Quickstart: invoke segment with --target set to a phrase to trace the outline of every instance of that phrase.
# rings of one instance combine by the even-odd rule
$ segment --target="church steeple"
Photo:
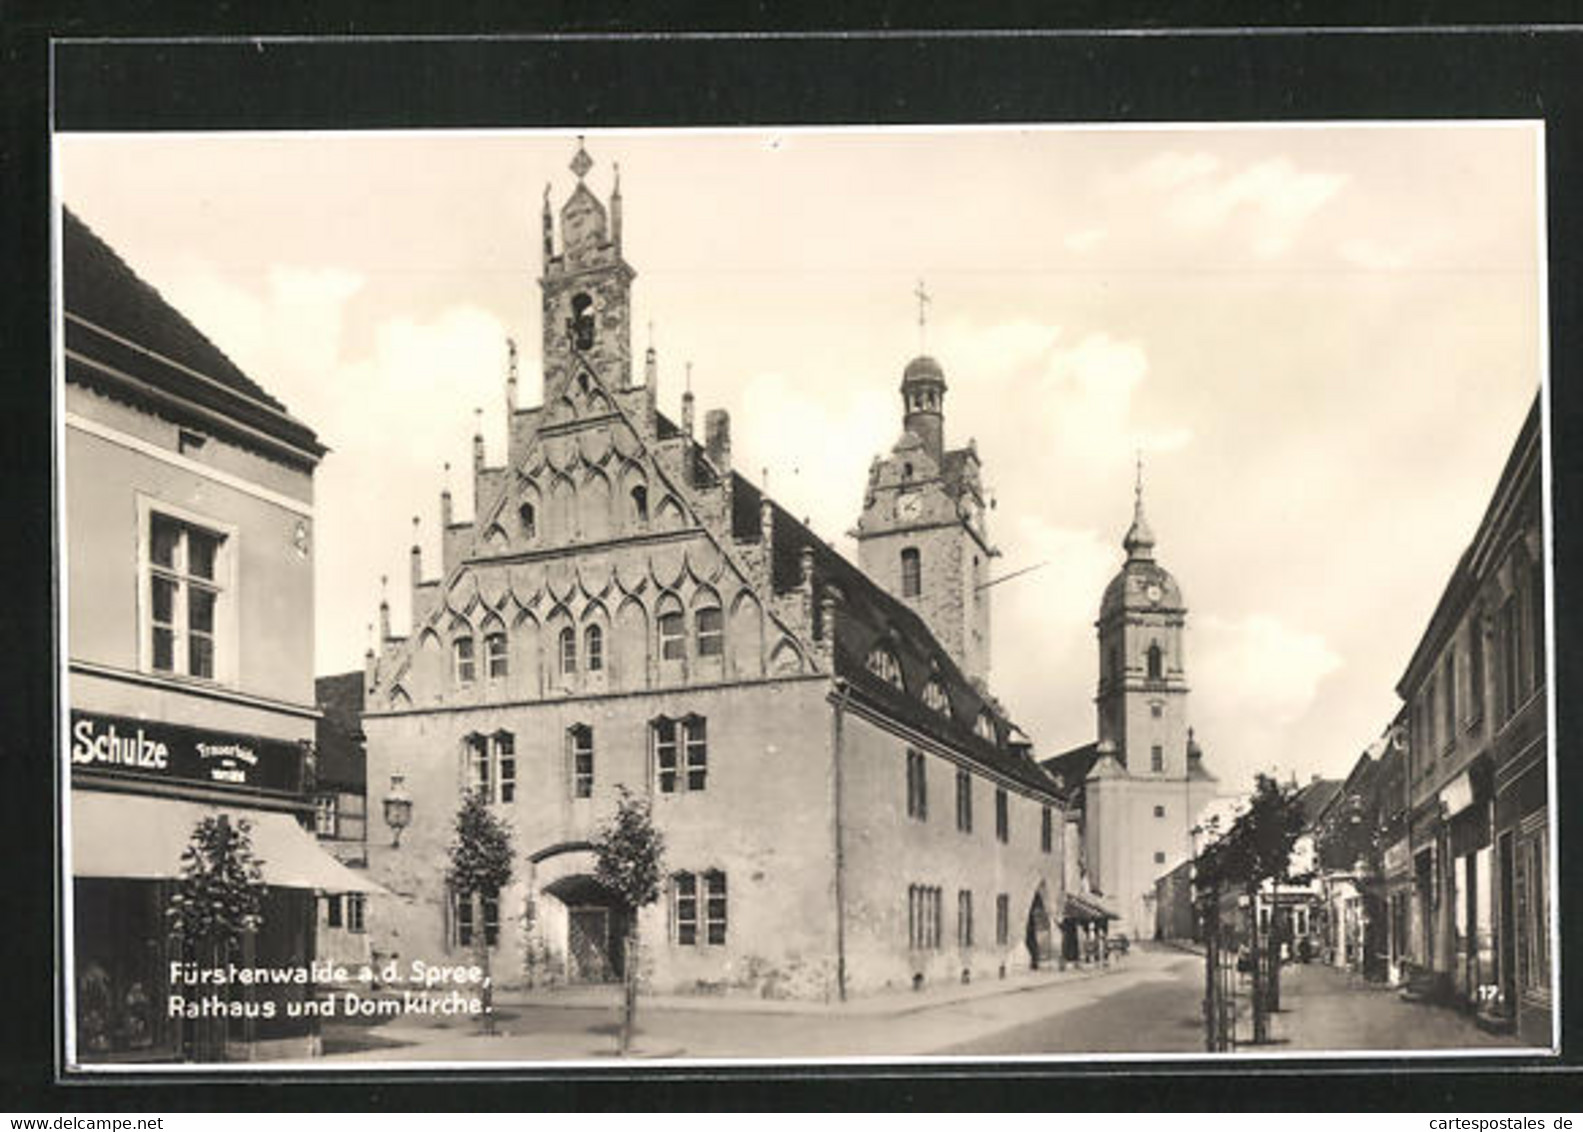
[[[1123,541],[1123,547],[1127,552],[1129,561],[1152,560],[1155,541],[1152,531],[1147,522],[1143,508],[1142,466],[1141,452],[1137,459],[1134,515],[1132,523]]]
[[[943,423],[943,398],[947,388],[942,367],[934,358],[924,353],[928,303],[932,301],[921,280],[914,293],[918,301],[919,353],[906,367],[900,389],[903,401],[905,431],[917,437],[938,467],[943,457],[944,446]]]

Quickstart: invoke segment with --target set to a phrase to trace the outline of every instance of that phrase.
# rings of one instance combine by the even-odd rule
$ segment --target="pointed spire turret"
[[[1124,539],[1123,545],[1130,559],[1152,559],[1155,540],[1144,513],[1142,491],[1142,463],[1141,451],[1137,457],[1135,491],[1135,505],[1133,522]]]
[[[512,337],[507,337],[508,371],[506,386],[506,400],[508,412],[508,429],[510,420],[510,414],[516,413],[518,402],[518,354],[516,340]]]
[[[622,201],[620,185],[620,171],[618,163],[613,163],[614,182],[610,201],[611,239],[618,253],[620,252],[622,243]]]

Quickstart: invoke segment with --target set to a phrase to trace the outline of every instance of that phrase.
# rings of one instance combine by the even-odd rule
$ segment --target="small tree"
[[[243,818],[233,826],[224,814],[200,819],[181,858],[182,874],[166,906],[166,920],[172,934],[180,940],[183,954],[210,966],[220,966],[233,957],[240,958],[243,939],[261,926],[264,886],[260,863],[251,846],[251,823]]]
[[[513,848],[510,828],[489,807],[485,792],[479,789],[464,796],[455,821],[455,835],[450,848],[446,881],[458,901],[467,900],[472,910],[473,940],[477,962],[483,973],[482,999],[484,1032],[492,1035],[495,1031],[489,949],[484,913],[484,899],[497,896],[511,882],[513,875]]]
[[[1284,788],[1273,778],[1260,773],[1248,806],[1237,818],[1226,834],[1205,848],[1199,858],[1199,871],[1209,892],[1217,893],[1222,885],[1242,888],[1249,907],[1254,1042],[1268,1041],[1267,1011],[1269,1007],[1257,914],[1259,891],[1266,881],[1278,884],[1291,880],[1290,863],[1292,849],[1303,830],[1304,818],[1298,790]],[[1272,977],[1278,978],[1278,953]]]
[[[638,912],[659,899],[664,846],[663,835],[654,827],[649,800],[634,796],[623,786],[618,786],[618,803],[616,811],[600,831],[594,845],[596,856],[596,879],[622,900],[627,909],[623,970],[623,1007],[620,1034],[620,1054],[625,1055],[630,1047],[636,1013],[638,949],[639,945]]]

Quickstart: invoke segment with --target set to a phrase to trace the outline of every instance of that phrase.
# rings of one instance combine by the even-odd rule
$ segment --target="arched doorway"
[[[1037,970],[1052,957],[1051,923],[1045,901],[1046,885],[1041,881],[1031,901],[1026,922],[1025,942],[1029,955],[1030,966]]]
[[[569,982],[592,983],[619,981],[623,977],[625,961],[624,947],[630,916],[621,899],[589,874],[571,874],[543,886],[542,893],[558,902],[564,912],[566,975]]]

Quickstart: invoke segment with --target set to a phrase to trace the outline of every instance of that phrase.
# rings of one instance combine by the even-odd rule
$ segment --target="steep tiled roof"
[[[1311,782],[1300,790],[1299,795],[1305,826],[1311,825],[1334,800],[1343,787],[1343,781],[1336,779],[1320,779]]]
[[[1064,784],[1066,790],[1075,794],[1081,792],[1082,786],[1100,755],[1098,742],[1090,742],[1041,761],[1043,769]]]
[[[776,593],[790,592],[800,586],[802,548],[812,548],[815,592],[833,584],[842,594],[835,613],[835,671],[871,702],[902,722],[965,753],[986,768],[1027,787],[1054,794],[1054,784],[1034,760],[1009,748],[1014,725],[959,669],[914,610],[890,594],[772,499],[773,544],[771,548],[772,586]],[[732,473],[732,533],[736,538],[755,539],[760,535],[762,491],[738,473]],[[898,661],[906,690],[897,689],[868,670],[867,661],[871,650],[882,643],[891,649]],[[937,675],[952,710],[949,718],[925,706],[920,694],[932,675]],[[990,743],[973,730],[981,710],[993,717],[998,742]]]
[[[364,706],[364,675],[360,670],[343,674],[315,678],[315,700],[323,714],[316,724],[317,772],[320,786],[336,786],[363,789],[366,782],[365,754],[362,742],[361,718]]]
[[[310,428],[291,417],[284,406],[238,368],[228,357],[136,273],[78,217],[66,208],[62,225],[62,275],[67,349],[113,369],[140,383],[217,413],[317,458],[326,451]],[[114,382],[100,369],[71,361],[68,373],[72,380],[92,384],[113,384],[117,396],[133,391],[130,382]]]

